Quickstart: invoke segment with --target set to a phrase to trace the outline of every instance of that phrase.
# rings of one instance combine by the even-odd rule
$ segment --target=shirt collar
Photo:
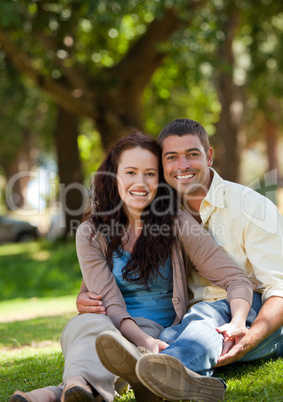
[[[212,181],[209,189],[202,203],[206,202],[212,205],[213,206],[220,208],[224,208],[225,206],[224,196],[225,194],[225,182],[213,168],[210,168],[210,173],[212,177]]]

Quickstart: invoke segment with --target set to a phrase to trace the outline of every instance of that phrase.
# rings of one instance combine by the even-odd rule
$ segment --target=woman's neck
[[[143,224],[141,219],[141,215],[134,215],[136,216],[130,215],[132,216],[128,216],[128,222],[126,227],[126,231],[124,239],[122,239],[123,243],[123,249],[128,252],[131,252],[137,239],[140,235],[143,227]]]

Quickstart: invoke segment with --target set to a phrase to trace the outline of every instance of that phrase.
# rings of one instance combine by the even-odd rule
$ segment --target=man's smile
[[[184,174],[179,174],[175,176],[178,180],[189,180],[195,176],[195,173],[186,173]]]

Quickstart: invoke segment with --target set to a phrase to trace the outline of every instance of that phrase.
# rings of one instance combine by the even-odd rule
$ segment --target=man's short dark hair
[[[166,125],[160,133],[158,139],[158,143],[162,150],[162,148],[164,139],[170,136],[175,135],[181,137],[189,134],[198,136],[206,154],[210,146],[208,135],[206,131],[203,126],[194,120],[188,119],[182,118],[184,119],[176,119]]]

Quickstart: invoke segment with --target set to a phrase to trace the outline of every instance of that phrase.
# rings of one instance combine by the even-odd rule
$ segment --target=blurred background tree
[[[282,62],[283,6],[280,0],[259,0],[256,5],[250,0],[192,0],[188,1],[154,0],[104,0],[88,1],[70,0],[44,1],[2,0],[0,20],[1,67],[0,98],[4,103],[9,91],[9,107],[1,108],[1,114],[7,122],[12,121],[10,131],[13,135],[13,154],[9,159],[21,169],[17,155],[31,154],[31,149],[47,152],[53,151],[56,155],[60,183],[67,187],[72,183],[83,183],[96,168],[106,148],[119,137],[126,127],[134,126],[156,136],[166,123],[177,117],[187,117],[197,120],[207,128],[216,152],[215,166],[225,178],[234,181],[254,179],[253,175],[246,171],[240,177],[243,156],[250,147],[261,139],[269,163],[255,173],[262,175],[269,169],[279,168],[278,143],[282,127]],[[70,211],[79,211],[83,201],[83,193],[75,189],[67,192],[66,205]],[[12,144],[5,128],[0,142]],[[67,233],[74,215],[67,213]],[[2,163],[2,170],[7,180],[10,174]],[[41,125],[35,127],[36,116],[40,116]],[[20,129],[19,124],[18,120],[24,122]],[[30,117],[21,120],[21,115]]]

